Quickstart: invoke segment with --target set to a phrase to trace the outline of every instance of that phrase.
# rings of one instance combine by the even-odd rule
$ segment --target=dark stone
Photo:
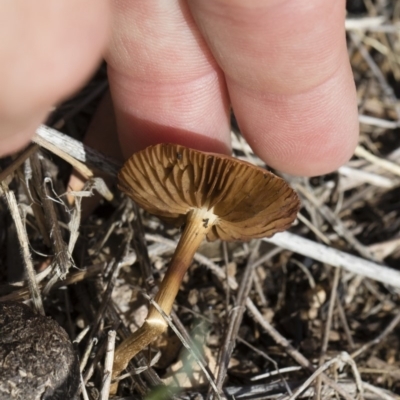
[[[21,303],[11,302],[0,303],[0,400],[42,400],[75,399],[79,383],[79,364],[71,342],[66,332],[51,318],[35,314],[29,307]]]

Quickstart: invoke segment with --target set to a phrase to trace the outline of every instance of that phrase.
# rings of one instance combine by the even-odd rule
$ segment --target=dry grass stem
[[[110,175],[115,177],[121,166],[120,164],[106,157],[100,153],[92,149],[80,142],[52,128],[42,125],[37,129],[36,134],[33,140],[37,144],[50,147],[49,150],[53,149],[60,152],[62,148],[62,153],[68,156],[72,163],[73,163],[72,159],[78,160],[85,165],[84,169],[87,173],[92,174],[91,170],[86,166],[88,165]]]
[[[394,330],[400,322],[400,313],[398,313],[388,325],[376,338],[369,342],[365,344],[357,350],[355,351],[351,354],[352,358],[356,358],[368,349],[378,344]]]
[[[206,377],[217,399],[221,400],[220,392],[210,372],[207,367],[202,360],[202,356],[198,352],[198,351],[194,345],[187,342],[187,341],[179,331],[174,324],[171,317],[166,314],[152,298],[151,300],[148,296],[148,299],[153,306],[154,306],[177,336],[186,349],[188,350],[199,366]]]
[[[86,165],[62,150],[63,148],[53,144],[37,134],[34,139],[34,142],[38,145],[55,154],[67,162],[71,165],[86,179],[90,179],[94,174]]]
[[[280,247],[312,258],[326,264],[342,268],[354,273],[389,285],[400,289],[400,273],[394,269],[366,260],[321,244],[306,239],[288,232],[282,232],[271,238],[263,239],[263,241],[274,244]]]
[[[400,166],[394,163],[376,156],[372,154],[360,146],[357,146],[356,150],[355,151],[355,155],[359,156],[387,171],[394,174],[398,176],[400,176]]]
[[[105,360],[104,365],[104,380],[102,388],[101,388],[99,400],[108,400],[109,398],[110,387],[111,383],[112,369],[114,357],[116,331],[108,331],[108,336],[106,352]]]
[[[258,256],[260,241],[257,241],[255,246],[252,251],[247,263],[246,268],[238,289],[238,293],[235,304],[230,313],[230,318],[229,323],[226,329],[226,334],[219,358],[219,368],[216,383],[218,390],[222,390],[222,384],[227,373],[228,363],[235,347],[236,340],[242,320],[245,309],[245,303],[250,291],[253,281],[254,263]]]
[[[17,201],[15,197],[14,192],[10,191],[8,186],[5,182],[1,182],[1,190],[7,201],[12,218],[16,227],[19,243],[24,261],[27,282],[28,282],[29,293],[35,308],[38,313],[45,315],[42,299],[36,278],[36,276],[29,247],[29,241],[26,230],[21,217]]]
[[[273,339],[278,344],[283,347],[286,352],[296,361],[302,366],[313,372],[316,370],[309,361],[299,352],[277,331],[264,319],[262,315],[252,301],[248,298],[246,302],[246,305],[249,311],[254,318],[266,331]],[[325,383],[335,390],[343,397],[347,400],[354,400],[352,396],[350,395],[337,384],[325,375],[321,374],[320,376],[324,383]]]
[[[334,308],[336,301],[337,296],[337,292],[341,270],[342,269],[336,268],[334,271],[334,276],[330,295],[328,312],[324,330],[323,335],[322,343],[319,360],[319,368],[325,363],[325,361],[327,354],[329,339],[332,323],[333,314]],[[321,397],[321,378],[319,374],[317,381],[316,388],[317,399],[319,400]]]
[[[10,166],[1,171],[0,172],[0,182],[4,180],[16,171],[27,159],[39,149],[39,146],[35,144],[31,144],[22,152],[17,157]]]

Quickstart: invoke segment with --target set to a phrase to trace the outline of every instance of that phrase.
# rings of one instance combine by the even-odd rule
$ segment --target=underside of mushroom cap
[[[207,235],[209,241],[220,239],[228,241],[267,237],[271,236],[275,233],[287,229],[295,219],[299,208],[299,200],[296,194],[285,181],[268,171],[243,161],[224,155],[202,152],[173,144],[158,144],[147,148],[133,155],[124,165],[119,174],[119,188],[133,199],[136,203],[149,212],[169,221],[173,220],[180,225],[184,224],[186,214],[191,210],[197,208],[205,208],[216,215],[215,223]]]

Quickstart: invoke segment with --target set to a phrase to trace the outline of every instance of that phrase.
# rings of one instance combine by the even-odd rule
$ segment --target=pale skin
[[[125,157],[148,144],[171,141],[213,152],[230,152],[229,106],[232,105],[241,130],[256,153],[271,166],[285,172],[300,175],[318,175],[332,171],[349,159],[356,145],[358,136],[357,104],[354,85],[347,55],[344,31],[345,0],[191,0],[185,1],[165,0],[37,0],[33,2],[15,0],[0,3],[0,88],[0,155],[11,154],[26,145],[53,105],[77,91],[93,72],[104,54],[108,64],[110,87],[120,140]]]

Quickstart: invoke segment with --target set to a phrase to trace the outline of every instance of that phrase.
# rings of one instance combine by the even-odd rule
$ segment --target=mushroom
[[[296,217],[299,206],[298,197],[285,181],[268,171],[246,162],[225,155],[201,152],[174,144],[159,144],[147,148],[133,155],[125,164],[119,173],[119,188],[144,209],[160,218],[184,227],[179,242],[154,300],[165,313],[169,315],[184,275],[191,263],[194,255],[204,238],[211,242],[218,239],[228,241],[248,241],[255,238],[269,237],[278,232],[289,228]],[[167,324],[162,315],[151,304],[145,324],[123,342],[116,350],[112,377],[117,377],[135,355],[166,330]]]

